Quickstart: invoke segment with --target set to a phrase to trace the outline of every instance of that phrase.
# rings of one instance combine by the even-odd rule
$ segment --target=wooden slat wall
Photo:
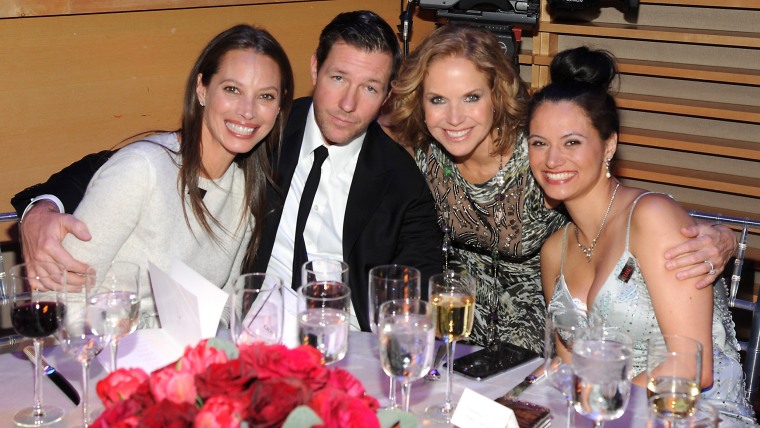
[[[617,100],[622,112],[623,129],[620,138],[616,169],[618,175],[631,184],[672,194],[688,208],[743,218],[760,220],[760,26],[760,2],[753,0],[712,1],[641,0],[638,16],[626,16],[620,9],[622,2],[606,1],[600,10],[570,13],[547,10],[546,0],[542,0],[543,14],[532,48],[532,88],[539,88],[549,80],[548,65],[553,55],[563,49],[584,45],[607,49],[619,57],[622,76]],[[754,230],[750,238],[748,254],[750,272],[760,270],[760,230]],[[760,274],[755,273],[753,294],[757,296]]]
[[[0,6],[0,141],[3,149],[0,158],[0,212],[12,211],[9,199],[19,190],[46,179],[49,175],[88,153],[115,146],[123,139],[145,130],[177,128],[186,74],[200,50],[211,37],[232,25],[246,23],[262,26],[274,34],[289,54],[296,76],[296,96],[308,95],[311,91],[308,64],[321,30],[337,13],[362,8],[376,11],[395,28],[399,19],[399,2],[384,0],[261,1],[171,0],[8,0]],[[433,29],[432,21],[415,21],[413,45]],[[18,232],[7,224],[0,225],[0,241],[15,240]],[[112,13],[102,12],[127,9],[163,7],[167,9]],[[244,4],[237,6],[199,7],[198,6]]]

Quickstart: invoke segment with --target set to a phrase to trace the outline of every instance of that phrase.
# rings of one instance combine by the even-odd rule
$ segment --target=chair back
[[[737,298],[747,246],[749,230],[760,232],[760,221],[738,218],[695,211],[688,211],[692,217],[719,224],[723,224],[739,230],[738,245],[730,282],[728,303],[730,307],[752,312],[752,318],[750,334],[747,341],[739,341],[740,347],[746,353],[742,364],[750,403],[754,403],[760,386],[760,306],[755,302]]]

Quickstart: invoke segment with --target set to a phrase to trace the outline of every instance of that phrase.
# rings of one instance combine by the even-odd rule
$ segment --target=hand
[[[83,277],[77,274],[84,273],[88,266],[72,257],[62,246],[62,240],[69,232],[82,241],[89,241],[91,236],[85,224],[71,215],[59,213],[55,204],[44,200],[36,203],[26,214],[20,227],[23,260],[28,261],[42,261],[53,262],[63,265],[70,273],[67,277],[67,284],[72,286],[70,291],[79,291],[83,282]]]
[[[735,234],[726,226],[701,223],[696,225],[682,228],[681,233],[690,240],[669,249],[665,254],[666,262],[665,267],[669,270],[678,270],[675,276],[679,279],[687,279],[702,276],[696,284],[697,289],[704,288],[712,284],[721,273],[728,260],[734,255],[737,243]]]

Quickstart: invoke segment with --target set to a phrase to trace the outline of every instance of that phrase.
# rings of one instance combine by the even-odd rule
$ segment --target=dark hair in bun
[[[550,66],[551,83],[535,93],[528,112],[528,121],[532,120],[534,113],[539,106],[546,102],[572,102],[584,110],[595,128],[599,133],[602,140],[606,140],[614,133],[619,133],[620,122],[616,104],[613,97],[609,93],[610,86],[617,76],[616,63],[615,57],[611,53],[601,50],[592,50],[587,47],[583,46],[559,52],[553,59]]]

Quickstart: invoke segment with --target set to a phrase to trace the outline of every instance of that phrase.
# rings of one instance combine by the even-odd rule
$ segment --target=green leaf
[[[321,424],[324,422],[319,417],[309,406],[302,405],[295,408],[289,415],[282,426],[282,428],[307,428],[317,424]]]
[[[410,413],[396,410],[390,410],[384,409],[377,412],[378,419],[382,428],[389,428],[393,427],[397,424],[402,428],[417,428],[417,421],[414,415]]]
[[[207,340],[207,346],[226,352],[227,358],[231,360],[239,358],[239,351],[235,344],[228,340],[214,337]]]

